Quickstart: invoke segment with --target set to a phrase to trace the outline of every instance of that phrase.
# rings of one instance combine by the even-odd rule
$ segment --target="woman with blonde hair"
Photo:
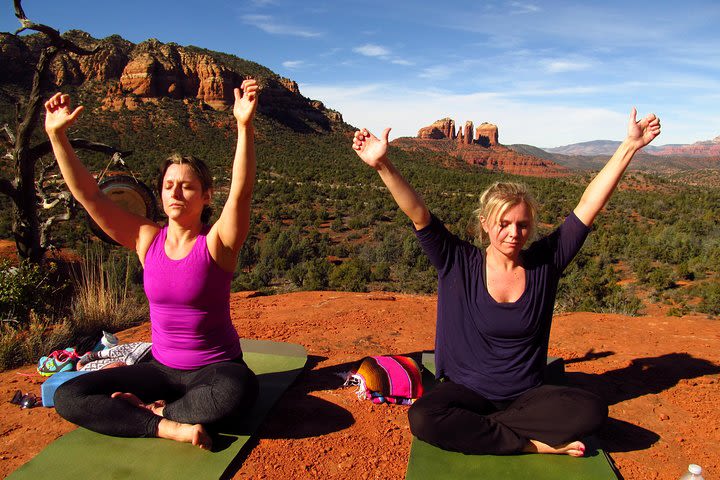
[[[234,115],[237,122],[238,134],[228,198],[216,223],[208,225],[213,180],[206,165],[196,157],[173,155],[161,164],[158,188],[168,223],[164,226],[124,210],[110,200],[99,188],[92,176],[75,155],[65,132],[76,120],[83,107],[72,108],[69,96],[58,93],[47,101],[45,127],[62,174],[70,191],[104,232],[118,243],[135,252],[144,268],[144,288],[149,301],[153,344],[151,357],[131,366],[96,371],[70,380],[56,391],[54,399],[58,413],[69,421],[99,433],[128,437],[160,437],[193,444],[208,450],[213,445],[206,426],[229,416],[247,414],[254,403],[258,390],[257,378],[244,362],[238,335],[231,322],[229,305],[230,285],[240,249],[248,235],[251,197],[255,174],[254,134],[253,119],[257,104],[258,86],[255,80],[247,79],[235,90]]]
[[[595,218],[609,199],[635,153],[648,144],[660,133],[660,121],[653,113],[638,121],[633,107],[626,138],[608,162],[587,187],[575,209],[554,232],[526,246],[535,229],[536,209],[534,201],[524,185],[513,183],[495,183],[482,194],[480,207],[476,212],[479,229],[488,244],[483,250],[456,237],[429,211],[424,202],[387,158],[389,127],[379,139],[363,128],[354,134],[353,148],[362,160],[377,171],[398,205],[410,219],[423,249],[438,272],[438,296],[435,353],[437,378],[444,380],[409,409],[410,428],[415,436],[441,448],[471,454],[552,453],[583,457],[585,449],[582,438],[598,429],[607,417],[607,405],[596,395],[577,388],[544,384],[543,377],[555,298],[561,274],[581,247]]]

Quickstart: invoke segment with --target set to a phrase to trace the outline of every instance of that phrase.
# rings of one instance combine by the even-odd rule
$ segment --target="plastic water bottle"
[[[103,331],[101,338],[95,346],[92,351],[97,352],[117,346],[119,342],[117,337],[113,334],[108,332]]]
[[[111,348],[118,345],[119,342],[117,337],[113,334],[108,332],[103,331],[103,334],[100,341],[101,343],[106,349]]]
[[[696,464],[690,464],[687,471],[681,476],[679,480],[704,480],[704,477],[702,475],[702,467]]]

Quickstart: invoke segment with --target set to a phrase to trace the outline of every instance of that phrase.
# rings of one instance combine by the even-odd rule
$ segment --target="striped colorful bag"
[[[422,378],[420,370],[416,362],[411,358],[403,356],[375,356],[364,358],[355,372],[350,372],[345,381],[345,385],[357,385],[356,393],[360,399],[371,399],[375,404],[386,403],[410,405],[423,394]]]

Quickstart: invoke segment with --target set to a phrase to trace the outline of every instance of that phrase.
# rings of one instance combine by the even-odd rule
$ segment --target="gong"
[[[158,214],[158,209],[156,199],[151,189],[145,184],[132,176],[123,174],[113,174],[108,176],[104,176],[98,183],[99,189],[111,200],[125,210],[140,216],[145,217],[152,221],[156,221]],[[117,245],[117,243],[113,240],[104,232],[100,228],[88,215],[88,223],[91,230],[97,237],[106,242]]]

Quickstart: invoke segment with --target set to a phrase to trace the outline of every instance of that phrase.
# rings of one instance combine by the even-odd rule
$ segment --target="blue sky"
[[[299,82],[301,93],[341,112],[347,122],[376,131],[392,125],[392,137],[414,135],[419,128],[447,116],[462,124],[471,119],[476,125],[485,121],[498,124],[501,144],[526,143],[545,148],[598,139],[621,140],[624,134],[629,110],[635,104],[641,114],[656,112],[661,118],[664,130],[657,144],[688,143],[720,137],[720,2],[706,1],[604,2],[522,1],[486,1],[476,2],[261,0],[248,1],[208,0],[201,2],[174,0],[106,2],[95,0],[24,0],[27,17],[65,31],[76,27],[100,38],[116,33],[135,43],[151,38],[227,52],[262,64],[281,75]],[[0,31],[15,31],[18,26],[10,0],[5,0],[0,11]]]

